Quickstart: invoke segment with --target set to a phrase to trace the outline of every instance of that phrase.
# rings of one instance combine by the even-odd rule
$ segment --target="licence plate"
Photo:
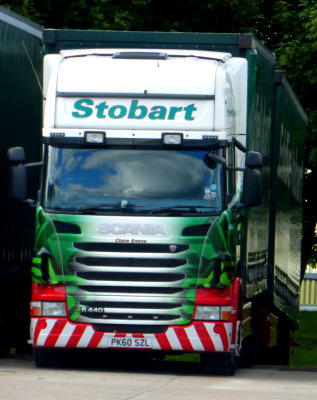
[[[108,347],[121,348],[146,348],[151,349],[152,347],[152,343],[151,339],[141,338],[133,338],[127,337],[129,338],[123,337],[112,337],[108,338]]]

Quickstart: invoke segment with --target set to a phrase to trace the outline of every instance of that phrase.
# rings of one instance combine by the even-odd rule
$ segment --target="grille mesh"
[[[135,331],[140,330],[140,326],[153,327],[153,329],[162,329],[165,325],[190,323],[192,317],[193,305],[188,296],[190,288],[185,285],[189,260],[187,252],[189,245],[113,243],[74,242],[74,247],[79,250],[69,262],[69,268],[81,280],[76,292],[72,288],[71,295],[77,299],[76,307],[71,316],[79,322],[91,323],[98,327],[105,326],[121,326],[124,330]]]

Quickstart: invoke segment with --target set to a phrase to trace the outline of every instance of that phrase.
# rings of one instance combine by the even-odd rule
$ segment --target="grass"
[[[300,311],[300,324],[299,328],[295,333],[295,347],[291,355],[290,360],[290,366],[300,366],[317,367],[317,312],[309,311]]]

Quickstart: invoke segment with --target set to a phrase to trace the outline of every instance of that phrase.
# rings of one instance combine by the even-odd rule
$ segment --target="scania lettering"
[[[32,269],[31,338],[36,366],[54,366],[60,362],[59,355],[70,349],[88,348],[96,351],[126,349],[164,355],[168,353],[197,353],[209,373],[232,376],[238,364],[267,363],[288,364],[292,331],[297,327],[301,269],[302,201],[301,193],[306,117],[284,76],[275,69],[273,55],[251,35],[44,30],[44,81],[43,154],[42,182],[37,202],[35,252]],[[23,165],[19,165],[19,173],[13,181],[13,188],[26,187]],[[286,178],[287,160],[291,160],[292,171],[296,179]]]
[[[161,235],[165,235],[164,227],[160,224],[145,224],[117,223],[109,224],[105,223],[101,223],[97,225],[97,232],[101,234],[108,234],[110,233],[116,235],[120,234],[121,235],[129,234],[136,235],[155,235],[159,234]]]

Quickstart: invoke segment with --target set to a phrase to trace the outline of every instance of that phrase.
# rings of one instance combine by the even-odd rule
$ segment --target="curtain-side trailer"
[[[29,333],[29,320],[28,311],[30,299],[31,267],[34,243],[34,211],[27,204],[10,199],[8,195],[8,182],[9,170],[7,160],[7,149],[14,146],[23,146],[26,150],[29,160],[40,159],[40,147],[42,100],[41,91],[38,85],[36,75],[41,76],[43,57],[41,53],[42,29],[37,25],[1,7],[0,8],[0,116],[1,123],[0,146],[0,172],[2,187],[0,199],[0,213],[1,217],[0,234],[0,355],[6,355],[12,346],[21,352],[26,350]],[[38,185],[34,182],[29,189],[34,194],[34,188]]]

